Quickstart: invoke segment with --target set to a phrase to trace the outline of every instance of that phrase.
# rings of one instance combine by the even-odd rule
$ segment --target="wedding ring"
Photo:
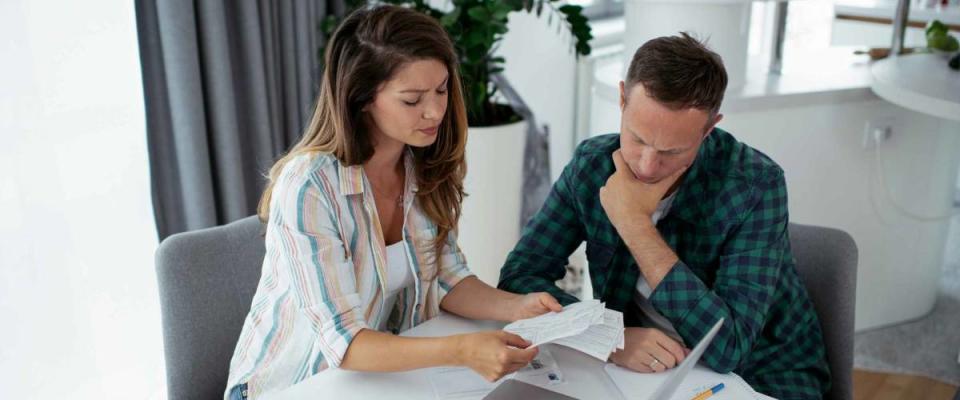
[[[658,359],[654,358],[654,359],[649,365],[649,367],[654,370],[656,365],[661,363]]]

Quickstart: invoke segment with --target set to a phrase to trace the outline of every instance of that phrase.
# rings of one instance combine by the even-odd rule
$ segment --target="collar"
[[[351,195],[362,194],[365,189],[364,181],[365,177],[362,165],[347,166],[342,163],[338,162],[338,169],[340,189],[344,195]],[[418,191],[418,186],[415,172],[414,157],[413,153],[409,146],[406,146],[403,154],[404,160],[405,180],[406,184],[405,191],[415,193]]]

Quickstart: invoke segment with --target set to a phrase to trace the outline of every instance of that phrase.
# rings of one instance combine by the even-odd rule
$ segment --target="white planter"
[[[467,172],[464,187],[468,194],[463,203],[463,213],[460,220],[458,242],[472,271],[484,282],[496,287],[501,268],[507,256],[519,240],[519,229],[522,200],[523,164],[527,125],[526,120],[496,127],[469,127],[466,152]]]
[[[680,31],[687,31],[701,39],[707,39],[708,46],[722,57],[729,77],[728,87],[737,87],[744,84],[746,77],[746,68],[751,10],[751,0],[626,0],[624,7],[626,27],[623,41],[625,52],[624,68],[628,67],[636,50],[647,41],[656,37],[677,35]]]

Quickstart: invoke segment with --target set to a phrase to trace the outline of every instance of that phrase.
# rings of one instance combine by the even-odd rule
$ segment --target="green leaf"
[[[333,15],[329,15],[322,21],[322,31],[327,35],[331,35],[339,24],[339,20]]]
[[[461,9],[456,7],[453,11],[447,14],[440,18],[440,23],[445,27],[451,27],[455,25],[457,21],[460,17],[460,13]]]
[[[487,48],[479,46],[471,47],[467,52],[467,59],[476,62],[482,61],[486,55],[487,51]]]
[[[937,19],[935,19],[928,22],[925,29],[925,34],[928,38],[932,35],[938,35],[947,34],[948,30],[947,26]]]
[[[482,6],[474,6],[476,7],[469,8],[467,12],[470,17],[474,20],[480,22],[487,22],[490,18],[490,14],[486,8]]]
[[[960,48],[960,44],[956,38],[948,34],[931,37],[927,41],[927,46],[930,48],[948,52],[956,51]]]
[[[482,45],[483,41],[483,32],[475,29],[466,33],[466,34],[463,38],[462,44],[465,48],[469,48],[475,46]]]
[[[494,6],[492,14],[494,20],[505,20],[509,13],[513,11],[513,7],[506,3],[494,3]]]
[[[477,105],[482,107],[483,101],[486,97],[487,92],[486,89],[486,84],[477,83],[473,85],[473,100]]]

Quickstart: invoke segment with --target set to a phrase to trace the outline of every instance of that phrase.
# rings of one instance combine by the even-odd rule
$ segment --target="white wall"
[[[0,330],[0,398],[163,398],[162,347],[153,255],[157,242],[150,201],[143,107],[133,2],[58,2],[27,0],[0,1],[0,122],[0,208],[4,215],[0,223],[0,310],[4,328]]]
[[[520,11],[509,15],[508,31],[498,52],[505,58],[505,75],[534,113],[539,124],[549,124],[550,142],[551,181],[556,179],[572,155],[574,122],[576,58],[572,46],[574,39],[565,25],[561,27],[556,17],[550,23],[545,10],[541,17]]]

